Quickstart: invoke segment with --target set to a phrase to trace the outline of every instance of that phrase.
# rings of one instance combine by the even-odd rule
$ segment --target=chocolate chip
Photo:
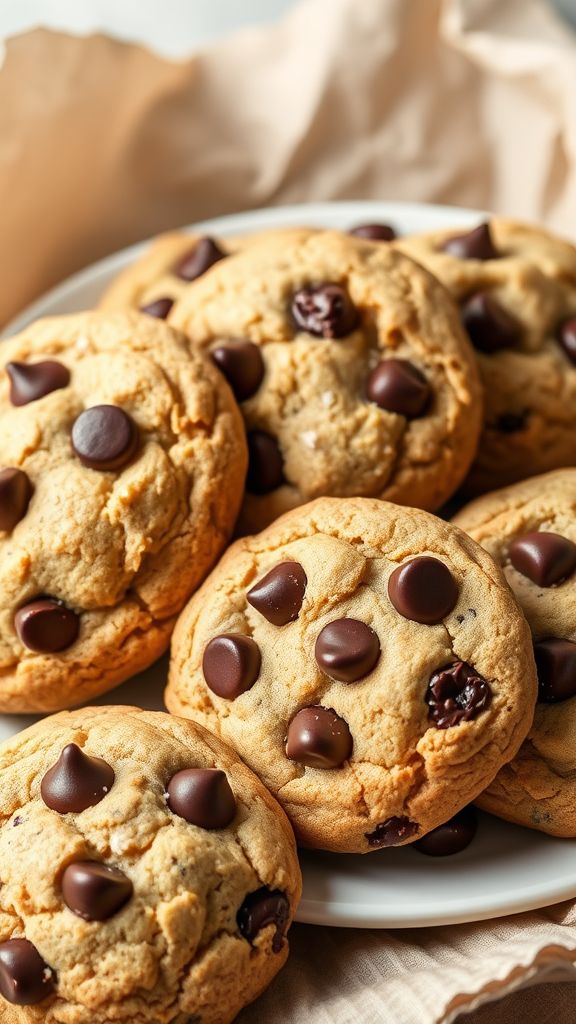
[[[194,280],[204,274],[208,269],[227,255],[211,237],[202,237],[194,246],[179,262],[173,272],[180,278],[189,282]]]
[[[37,653],[55,653],[66,649],[72,645],[77,638],[79,629],[79,618],[76,613],[54,598],[46,597],[35,600],[17,610],[14,619],[16,632],[22,644],[29,649]]]
[[[494,424],[494,428],[502,433],[509,434],[520,432],[525,428],[527,419],[528,412],[524,411],[519,413],[504,413],[499,416]]]
[[[70,374],[67,368],[57,361],[48,360],[32,364],[27,364],[19,362],[9,362],[6,366],[6,371],[10,379],[10,401],[15,406],[22,406],[39,399],[56,390],[64,388],[69,384]]]
[[[222,829],[228,826],[235,817],[237,807],[235,798],[224,771],[216,769],[200,769],[194,768],[180,771],[173,776],[167,786],[168,804],[171,811],[191,824],[207,830]]]
[[[368,399],[383,409],[400,414],[412,420],[422,415],[428,407],[431,395],[431,388],[423,374],[407,360],[387,359],[378,364],[372,371],[367,379],[366,392]]]
[[[434,829],[413,844],[413,848],[428,856],[435,857],[449,856],[460,852],[469,846],[475,836],[477,829],[477,815],[473,806],[469,805],[461,810],[447,822]]]
[[[352,751],[352,738],[347,723],[332,709],[319,706],[310,706],[299,710],[289,724],[286,743],[286,756],[293,761],[312,768],[327,769],[340,767],[350,756]]]
[[[362,224],[350,229],[349,234],[353,236],[375,241],[384,241],[388,242],[393,240],[397,237],[394,228],[387,224],[373,223],[375,224]]]
[[[32,486],[26,473],[20,469],[11,467],[0,470],[0,530],[11,531],[18,522],[23,518],[26,513],[32,493]]]
[[[72,427],[71,440],[73,449],[83,465],[98,471],[112,471],[120,469],[132,459],[138,446],[138,430],[132,418],[122,409],[113,405],[99,405],[88,408],[78,416]]]
[[[307,583],[307,577],[301,565],[293,560],[282,563],[271,570],[250,589],[247,594],[247,601],[253,607],[271,623],[276,626],[282,626],[297,619],[302,606]]]
[[[46,773],[42,779],[40,788],[42,798],[47,807],[61,814],[78,813],[98,804],[111,789],[115,780],[115,773],[111,766],[101,758],[88,755],[74,743],[69,743],[62,751],[58,760]]]
[[[474,259],[482,261],[499,258],[500,254],[495,247],[492,238],[489,223],[484,222],[470,232],[452,237],[442,245],[442,251],[461,259]]]
[[[576,545],[571,540],[555,533],[531,531],[513,540],[509,548],[510,561],[515,569],[540,587],[549,587],[563,581],[574,572],[576,565]]]
[[[554,703],[561,702],[576,696],[576,643],[560,638],[548,638],[535,643],[534,650],[539,686],[539,702],[546,703]]]
[[[438,728],[445,729],[465,721],[475,720],[489,705],[492,698],[492,692],[489,683],[465,662],[457,661],[439,670],[432,675],[425,696],[425,700],[429,707],[428,717]]]
[[[247,492],[258,495],[264,495],[276,489],[284,482],[283,465],[283,459],[277,440],[269,434],[260,430],[253,430],[248,433],[247,438],[249,454],[249,464],[246,484]]]
[[[486,292],[481,292],[473,295],[468,299],[462,308],[462,323],[468,334],[473,345],[477,350],[487,354],[491,354],[500,350],[516,347],[520,338],[521,328],[518,322],[507,312]]]
[[[458,587],[450,571],[444,563],[437,559],[429,556],[419,556],[396,568],[388,580],[388,594],[392,604],[401,615],[410,620],[425,624],[435,624],[440,622],[453,610],[458,598]]]
[[[117,868],[108,866],[96,861],[76,861],[67,866],[62,877],[62,893],[65,904],[74,914],[88,921],[105,921],[121,910],[133,895],[133,885],[129,878]]]
[[[576,364],[576,317],[573,317],[561,324],[558,330],[557,338],[564,351],[571,363]]]
[[[29,941],[23,938],[16,938],[0,943],[0,994],[11,1004],[23,1006],[38,1004],[54,992],[55,984],[54,973],[43,960],[35,946]]]
[[[351,333],[358,324],[358,313],[345,289],[336,284],[322,284],[302,288],[294,294],[292,302],[292,314],[297,328],[312,335],[330,339],[341,338]]]
[[[351,618],[341,618],[328,623],[318,635],[315,646],[315,658],[320,668],[333,679],[349,683],[354,682],[366,676],[373,670],[380,656],[380,643],[377,635],[372,628],[361,621]]]
[[[373,848],[379,848],[399,845],[417,834],[419,830],[419,825],[405,816],[398,817],[394,816],[381,823],[370,833],[365,834],[369,846]]]
[[[140,307],[140,311],[158,319],[166,319],[168,316],[174,304],[174,300],[168,297],[162,297]]]
[[[265,886],[246,896],[237,914],[237,922],[240,932],[251,944],[261,930],[270,925],[275,925],[275,932],[272,942],[273,952],[278,953],[282,949],[283,941],[289,920],[290,910],[289,902],[285,894],[278,890],[270,890]]]
[[[211,358],[228,382],[238,402],[242,402],[253,396],[258,390],[263,380],[265,369],[260,347],[249,341],[232,339],[215,347],[211,353]]]
[[[259,675],[261,664],[261,654],[258,646],[252,638],[241,634],[222,634],[212,639],[205,648],[203,659],[203,674],[209,689],[223,699],[233,700],[252,687]]]

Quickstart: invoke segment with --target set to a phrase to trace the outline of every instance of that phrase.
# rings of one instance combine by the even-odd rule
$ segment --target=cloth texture
[[[395,199],[472,206],[534,220],[576,237],[576,38],[542,0],[304,0],[277,24],[243,31],[180,62],[166,61],[148,50],[97,35],[82,38],[40,29],[9,39],[0,62],[0,203],[2,207],[0,325],[48,287],[97,258],[151,234],[219,214],[266,205],[349,198]],[[259,1001],[240,1015],[239,1024],[358,1024],[451,1024],[466,1012],[466,1024],[516,1024],[521,1021],[566,1024],[576,1020],[576,908],[563,905],[496,921],[434,929],[386,932],[294,926],[289,964]]]

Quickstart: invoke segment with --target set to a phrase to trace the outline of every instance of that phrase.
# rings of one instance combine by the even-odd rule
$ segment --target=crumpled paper
[[[225,212],[278,203],[363,197],[451,203],[486,208],[534,219],[576,234],[576,39],[541,0],[304,0],[276,25],[242,31],[180,63],[166,61],[143,49],[99,36],[79,38],[39,29],[8,40],[0,73],[0,261],[3,283],[0,293],[0,324],[36,295],[91,260],[155,232]]]
[[[0,267],[0,325],[47,287],[100,256],[159,231],[234,210],[299,201],[350,198],[402,199],[471,206],[540,221],[576,237],[576,38],[540,0],[305,0],[276,25],[240,32],[183,62],[171,63],[143,49],[101,36],[78,38],[39,29],[8,40],[0,69]],[[343,931],[294,926],[291,960],[270,989],[238,1019],[244,1024],[283,1019],[284,1024],[451,1024],[464,1010],[474,1010],[468,1024],[516,1024],[521,1020],[573,1022],[576,983],[520,991],[484,1009],[475,1009],[534,982],[576,979],[576,909],[567,904],[495,922],[407,932]]]

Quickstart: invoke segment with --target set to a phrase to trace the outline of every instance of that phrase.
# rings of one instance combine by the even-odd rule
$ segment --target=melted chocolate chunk
[[[469,665],[461,661],[457,661],[439,670],[432,675],[425,696],[425,700],[429,707],[428,717],[438,728],[445,729],[459,724],[464,721],[474,720],[490,705],[492,693],[489,683]]]

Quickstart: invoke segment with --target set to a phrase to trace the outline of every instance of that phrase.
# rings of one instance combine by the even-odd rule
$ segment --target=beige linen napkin
[[[170,63],[143,49],[99,36],[76,38],[39,29],[8,41],[0,71],[0,268],[0,324],[36,294],[89,261],[154,232],[221,213],[267,204],[338,198],[392,198],[471,205],[544,221],[576,236],[576,39],[539,0],[305,0],[277,25],[242,32],[180,63]],[[575,1003],[576,909],[567,903],[552,909],[474,925],[398,932],[348,931],[295,926],[289,963],[269,991],[240,1017],[241,1024],[366,1024],[450,1024],[463,1010],[475,1010],[467,1024],[517,1024],[521,1021],[561,1024],[576,1021]],[[563,983],[519,992],[485,1009],[476,1008],[525,985],[552,979]]]
[[[92,259],[159,230],[233,210],[292,201],[358,197],[405,199],[470,205],[540,219],[576,234],[576,40],[541,0],[305,0],[276,25],[244,31],[179,64],[166,61],[142,49],[102,37],[76,38],[39,29],[8,41],[0,74],[0,267],[0,325],[35,294]]]

